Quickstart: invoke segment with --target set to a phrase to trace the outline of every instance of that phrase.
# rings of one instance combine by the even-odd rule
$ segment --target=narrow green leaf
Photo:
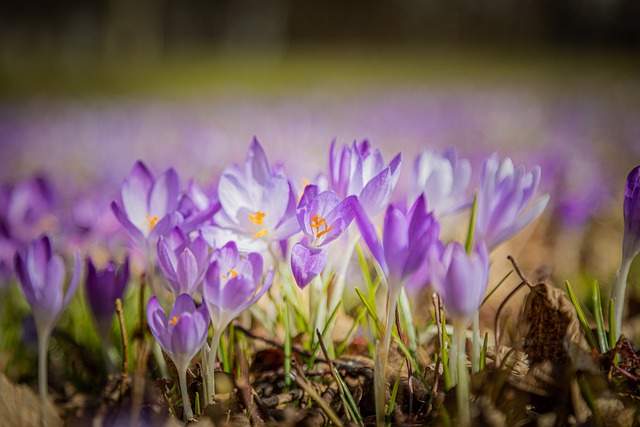
[[[400,369],[396,375],[396,379],[391,393],[390,400],[388,405],[387,418],[387,426],[391,426],[392,425],[391,420],[391,416],[393,412],[397,395],[397,394],[399,387],[401,375],[400,374]]]
[[[196,390],[194,398],[195,410],[195,415],[201,415],[200,398],[199,394]]]
[[[347,385],[335,367],[334,369],[335,373],[342,388],[348,405],[345,405],[348,409],[350,413],[353,420],[359,425],[364,425],[363,419],[361,415],[357,404],[356,403],[354,398]]]
[[[322,333],[322,337],[323,341],[327,341],[328,336],[330,329],[330,325],[332,324],[336,317],[340,307],[338,304],[335,308],[327,322],[325,324]],[[309,362],[308,361],[309,366],[313,366],[320,350],[320,342],[316,341],[312,350],[312,355]]]
[[[513,272],[515,270],[510,270],[498,283],[484,298],[481,304],[481,307],[492,295],[506,280]]]
[[[488,344],[488,333],[485,333],[483,344],[481,351],[480,364],[480,371],[484,370],[486,366],[486,360]]]
[[[605,330],[604,317],[602,308],[602,304],[598,281],[595,279],[593,283],[592,300],[594,308],[594,314],[596,325],[596,329],[598,338],[599,350],[600,353],[605,353],[608,349],[607,335]]]
[[[568,280],[565,281],[565,282],[570,299],[576,310],[578,317],[580,323],[585,333],[587,339],[592,348],[598,349],[598,344],[592,332],[589,324],[578,300]]]
[[[617,333],[615,325],[615,320],[614,303],[613,299],[609,299],[609,313],[608,311],[609,317],[609,348],[612,349],[616,348],[617,342]],[[613,359],[612,363],[617,366],[619,359],[618,354],[616,353]]]
[[[477,191],[474,195],[469,224],[466,240],[465,247],[467,253],[470,254],[473,248],[473,242],[474,238],[477,209]]]
[[[355,290],[357,294],[360,298],[368,313],[372,320],[373,320],[377,330],[379,335],[384,328],[381,324],[378,316],[375,310],[370,303],[366,297],[359,288],[356,287]]]

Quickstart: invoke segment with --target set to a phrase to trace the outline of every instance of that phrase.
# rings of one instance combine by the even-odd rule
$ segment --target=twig
[[[322,338],[322,333],[316,328],[316,333],[318,337],[320,347],[327,361],[331,375],[338,386],[338,390],[342,398],[342,404],[344,408],[344,412],[346,416],[348,421],[351,421],[351,418],[349,414],[349,411],[346,405],[346,396],[344,391],[338,378],[332,362],[329,356],[323,341]]]
[[[507,303],[524,285],[531,289],[532,287],[528,279],[524,275],[518,264],[510,254],[507,258],[510,260],[515,270],[521,279],[521,283],[512,291],[507,296],[501,303],[496,312],[494,320],[495,340],[495,367],[498,368],[501,362],[500,357],[500,342],[501,332],[499,322],[500,316]]]
[[[315,401],[328,417],[335,426],[340,427],[344,426],[342,422],[335,412],[327,403],[323,398],[319,396],[317,392],[309,385],[305,379],[302,379],[300,375],[295,375],[293,372],[288,375],[292,376],[294,380],[298,385],[301,388]]]
[[[115,302],[116,308],[116,312],[118,317],[121,334],[123,350],[123,355],[121,371],[120,394],[121,399],[126,391],[126,379],[128,374],[129,358],[128,343],[128,339],[125,325],[121,299],[117,298]]]

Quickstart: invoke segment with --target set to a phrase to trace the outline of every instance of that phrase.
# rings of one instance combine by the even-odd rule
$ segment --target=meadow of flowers
[[[421,121],[413,106],[424,113],[425,105],[410,97],[367,109],[374,139],[316,144],[274,148],[258,136],[238,142],[231,133],[197,126],[184,115],[170,137],[192,141],[159,156],[136,123],[141,111],[132,108],[133,119],[112,111],[91,116],[63,112],[53,124],[38,116],[25,119],[15,111],[5,111],[0,123],[8,135],[5,158],[21,159],[25,146],[54,163],[65,161],[70,170],[12,179],[17,166],[5,161],[0,199],[0,329],[0,370],[5,378],[3,393],[16,395],[9,422],[54,425],[165,425],[193,422],[250,425],[414,425],[548,425],[638,422],[640,360],[632,345],[638,331],[624,323],[627,287],[640,246],[640,168],[633,169],[625,181],[614,182],[594,147],[594,112],[568,108],[567,120],[544,135],[545,147],[510,146],[513,159],[490,144],[446,144],[460,140],[516,137],[519,132],[495,111],[491,115],[501,126],[480,125],[473,115],[458,111],[453,122]],[[140,160],[127,163],[81,162],[85,154],[48,145],[32,135],[32,126],[58,141],[77,132],[93,143],[76,147],[111,158],[120,150],[140,151]],[[613,199],[624,231],[581,251],[589,238],[570,231],[594,228]],[[411,125],[396,133],[416,139],[435,138],[439,143],[376,147],[377,140],[394,133],[374,119],[385,117],[391,124],[394,113]],[[615,245],[617,277],[599,277],[611,287],[593,284],[588,258]],[[532,263],[570,260],[565,244],[578,260],[547,273]],[[40,393],[34,407],[19,383],[29,384]],[[292,120],[292,135],[315,127],[307,121]],[[210,157],[218,157],[208,179],[202,180],[202,166]],[[588,309],[573,288],[587,282]],[[161,136],[164,116],[178,114],[171,108],[153,119]],[[433,104],[430,111],[442,119],[447,105]],[[623,141],[633,140],[633,126],[627,126]],[[254,117],[267,112],[243,110],[240,115]],[[234,145],[230,148],[209,141],[216,137]],[[522,113],[539,124],[548,122],[539,116]],[[145,154],[163,167],[151,168]],[[301,118],[294,104],[287,111]],[[493,127],[504,133],[479,132]],[[577,141],[568,146],[554,141]]]

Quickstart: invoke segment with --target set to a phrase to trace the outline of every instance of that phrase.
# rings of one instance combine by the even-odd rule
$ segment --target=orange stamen
[[[249,214],[249,219],[253,224],[257,225],[261,225],[263,224],[263,220],[266,215],[264,212],[256,211],[255,214]]]
[[[230,268],[228,275],[221,275],[220,277],[224,279],[234,278],[237,277],[237,273],[235,270],[231,269]]]
[[[267,229],[262,229],[253,235],[253,238],[259,238],[267,234],[270,231]]]
[[[179,317],[180,316],[174,316],[168,321],[169,325],[176,325],[178,323]]]
[[[315,234],[316,238],[319,238],[333,229],[333,225],[329,227],[325,219],[316,214],[316,215],[311,218],[310,226],[313,232],[315,228]],[[322,229],[321,231],[321,227],[325,227]]]
[[[150,233],[153,228],[155,227],[159,220],[160,219],[156,216],[150,217],[149,215],[145,215],[145,219],[148,223],[148,232]]]

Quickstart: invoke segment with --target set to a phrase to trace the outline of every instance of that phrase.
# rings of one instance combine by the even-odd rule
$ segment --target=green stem
[[[204,372],[206,389],[205,390],[207,404],[214,404],[215,388],[215,368],[218,348],[222,332],[224,331],[224,328],[216,328],[213,333],[211,345],[208,349],[206,345],[203,351],[203,355],[206,360],[202,361],[207,370]]]
[[[614,314],[616,337],[616,342],[622,332],[622,320],[625,303],[625,295],[628,275],[631,266],[632,258],[623,253],[620,269],[618,270],[612,293],[612,299],[614,303]]]
[[[480,312],[476,311],[473,318],[472,323],[472,352],[471,356],[472,366],[472,373],[478,373],[480,370],[480,342],[479,319],[479,313]]]
[[[388,295],[386,317],[386,323],[384,339],[381,348],[378,340],[376,343],[374,379],[374,391],[376,406],[376,422],[378,426],[385,425],[385,407],[386,367],[392,332],[399,293],[401,289],[394,289],[389,286]]]
[[[187,366],[177,366],[178,370],[179,379],[182,398],[183,404],[183,421],[186,422],[194,417],[193,412],[190,405],[190,401],[187,387],[186,376]]]
[[[39,394],[43,404],[47,399],[48,390],[47,389],[48,380],[47,365],[48,349],[51,332],[51,328],[45,328],[42,330],[38,331],[38,370]]]
[[[456,389],[456,394],[458,410],[458,425],[462,427],[470,426],[469,384],[469,380],[466,363],[466,353],[464,350],[466,346],[466,322],[462,319],[456,319],[454,322],[454,333],[458,348],[457,360],[458,382]]]
[[[314,279],[311,284],[309,303],[310,319],[310,323],[313,331],[318,330],[323,330],[327,312],[327,305],[324,296],[324,282],[322,276],[318,275]],[[317,343],[317,337],[314,332],[312,335],[312,344]]]
[[[410,304],[408,296],[403,286],[399,299],[400,307],[405,319],[407,331],[409,339],[409,349],[412,356],[416,361],[418,360],[417,355],[417,341],[418,341],[415,328],[413,322],[413,318]]]

